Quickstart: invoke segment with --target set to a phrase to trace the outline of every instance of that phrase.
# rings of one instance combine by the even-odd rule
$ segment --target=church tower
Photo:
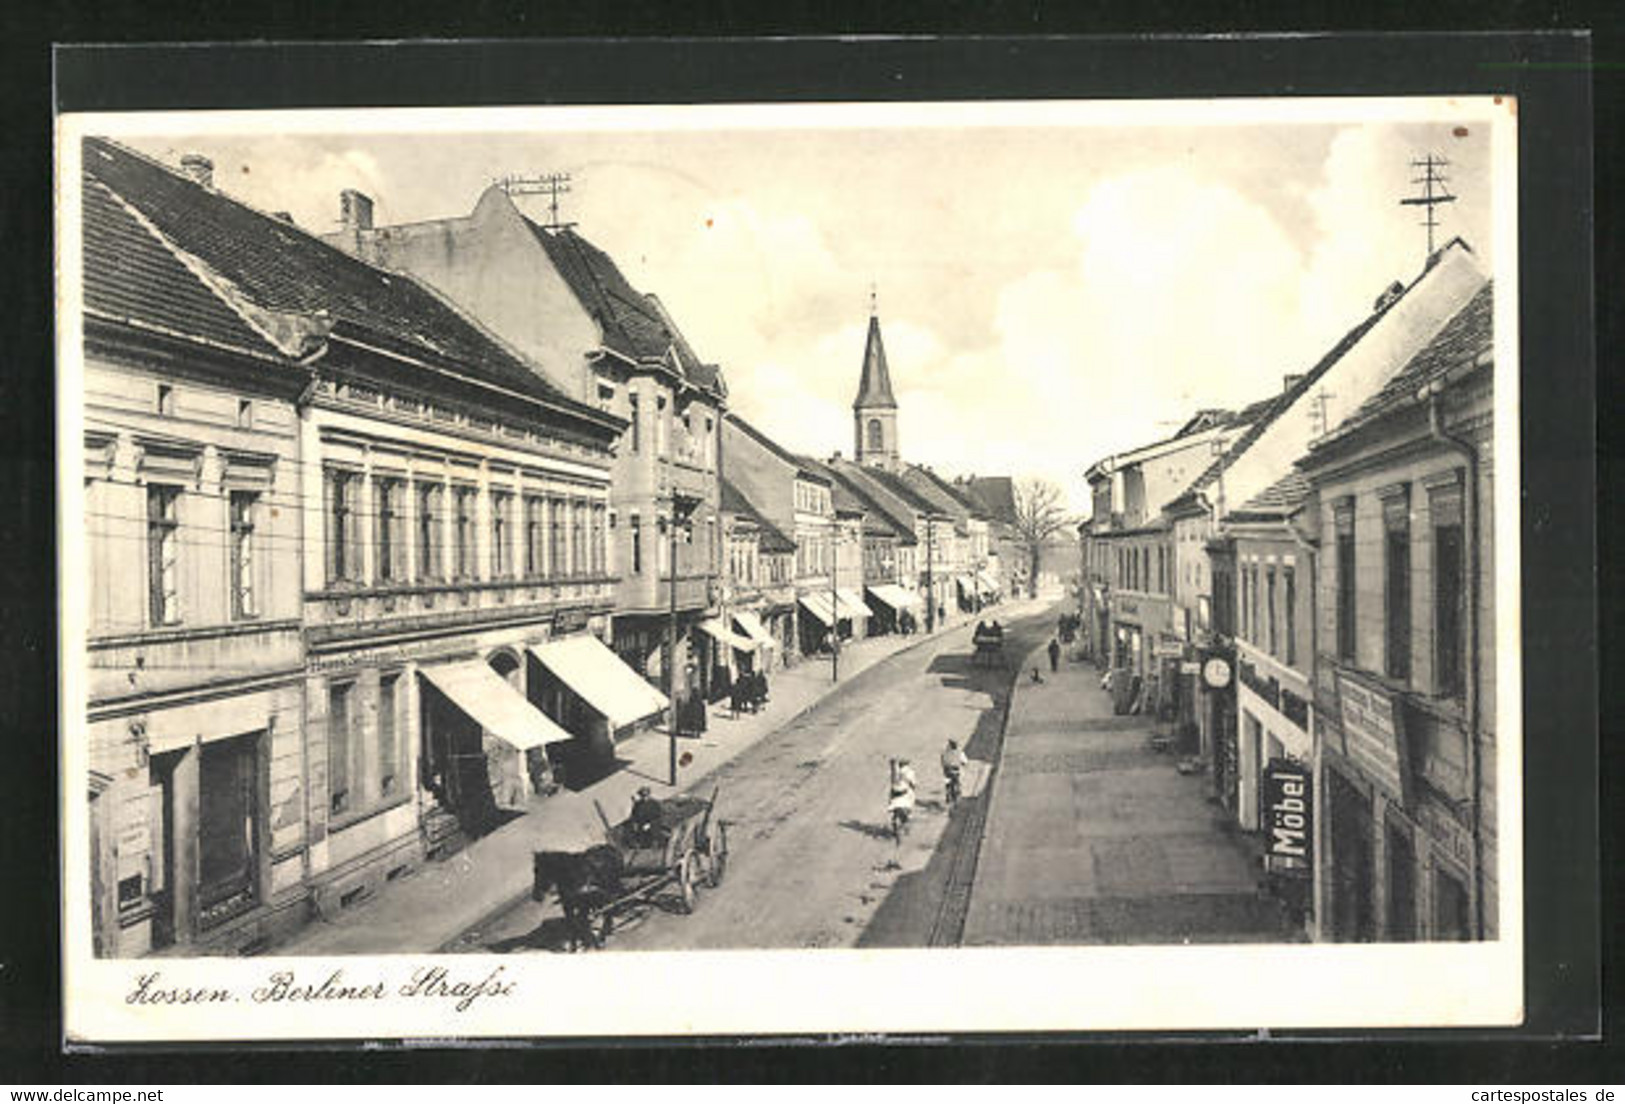
[[[871,295],[871,311],[858,394],[853,404],[855,456],[859,464],[897,471],[901,465],[898,443],[897,404],[893,393],[877,315]]]

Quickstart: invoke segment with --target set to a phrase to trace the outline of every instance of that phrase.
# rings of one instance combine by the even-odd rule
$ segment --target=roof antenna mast
[[[1437,205],[1456,202],[1457,197],[1448,193],[1445,189],[1447,179],[1442,171],[1450,162],[1429,152],[1424,159],[1410,161],[1411,168],[1421,170],[1423,175],[1413,179],[1411,183],[1422,185],[1423,195],[1400,199],[1400,205],[1421,206],[1425,208],[1425,218],[1421,224],[1427,228],[1427,255],[1432,258],[1434,251],[1434,231],[1437,225],[1435,209]],[[1434,188],[1440,189],[1436,195]]]
[[[529,176],[511,173],[496,182],[510,197],[518,195],[545,195],[549,197],[549,214],[548,229],[557,230],[575,226],[574,222],[560,222],[558,197],[571,191],[571,176],[567,173],[551,173],[543,175]]]

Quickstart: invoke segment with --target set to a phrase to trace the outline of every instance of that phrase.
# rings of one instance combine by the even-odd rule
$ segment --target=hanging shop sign
[[[1341,725],[1346,756],[1363,772],[1392,795],[1403,800],[1407,794],[1408,774],[1403,728],[1397,703],[1392,695],[1357,681],[1345,674],[1338,674]]]
[[[1214,689],[1222,689],[1230,684],[1231,676],[1230,664],[1222,657],[1214,656],[1207,659],[1202,669],[1203,679],[1206,685]]]
[[[1268,848],[1266,853],[1269,867],[1272,871],[1306,877],[1312,871],[1313,829],[1313,786],[1309,767],[1292,759],[1274,758],[1269,761],[1264,775],[1262,788]]]

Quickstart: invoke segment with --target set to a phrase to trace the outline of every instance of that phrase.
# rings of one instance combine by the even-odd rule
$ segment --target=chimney
[[[1283,378],[1283,393],[1289,392],[1304,379],[1304,374],[1286,374]]]
[[[201,154],[195,153],[190,153],[183,156],[180,161],[181,170],[188,178],[201,187],[212,190],[212,181],[213,163],[211,159]]]
[[[341,193],[341,224],[345,230],[371,230],[373,226],[373,200],[355,189],[343,189]]]
[[[1395,281],[1389,285],[1375,301],[1373,307],[1373,312],[1380,312],[1384,310],[1403,295],[1405,289],[1402,283]]]

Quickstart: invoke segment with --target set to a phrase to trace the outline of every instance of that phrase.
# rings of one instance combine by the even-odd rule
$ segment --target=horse
[[[592,923],[594,911],[621,897],[621,859],[615,848],[602,843],[583,852],[533,851],[533,875],[532,900],[543,902],[549,890],[556,890],[570,937],[570,951],[577,951],[584,947],[601,948],[603,944]]]

